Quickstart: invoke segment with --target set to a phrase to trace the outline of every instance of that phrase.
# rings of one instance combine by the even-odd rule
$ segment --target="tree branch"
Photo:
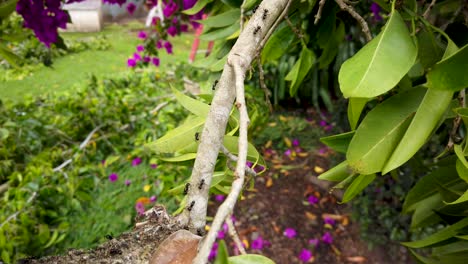
[[[228,230],[231,237],[234,241],[241,254],[246,254],[245,248],[244,247],[237,233],[234,225],[232,219],[232,214],[230,214],[226,219],[226,221],[225,221],[228,227]]]
[[[319,20],[320,20],[324,5],[326,1],[327,0],[320,0],[319,5],[319,7],[316,15],[315,16],[314,25],[318,24]]]
[[[432,0],[431,2],[423,14],[423,18],[427,20],[430,13],[430,12],[434,6],[436,1],[437,0]]]
[[[335,0],[335,2],[339,5],[342,10],[348,12],[352,17],[356,19],[361,26],[363,32],[368,42],[372,40],[372,36],[370,32],[370,30],[366,21],[350,6],[343,2],[343,0]]]
[[[0,229],[7,223],[13,219],[15,219],[21,212],[25,210],[26,206],[34,200],[37,196],[37,192],[34,192],[28,199],[21,209],[16,212],[8,217],[0,226]]]

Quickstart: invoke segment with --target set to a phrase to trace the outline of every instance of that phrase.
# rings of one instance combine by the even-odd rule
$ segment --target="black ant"
[[[212,87],[212,90],[216,90],[215,89],[218,83],[218,79],[217,81],[216,79]]]
[[[261,28],[262,27],[258,26],[254,29],[253,34],[256,35],[260,30]]]
[[[269,11],[266,9],[264,9],[263,16],[262,15],[262,20],[265,20],[267,17]]]
[[[258,8],[258,6],[255,6],[252,11],[254,14]]]
[[[109,240],[112,240],[113,238],[114,237],[110,234],[106,234],[108,235],[105,235],[105,238]]]
[[[197,142],[200,138],[200,134],[201,133],[197,132],[195,134],[195,139]]]
[[[185,186],[184,191],[184,195],[187,195],[188,192],[190,187],[190,183],[187,183]]]
[[[192,201],[191,203],[187,208],[188,211],[191,211],[195,203],[195,201]]]
[[[202,190],[200,189],[202,189],[205,182],[205,181],[206,180],[202,179],[199,184],[198,189]]]
[[[200,228],[198,228],[197,231],[197,235],[202,236],[204,235],[204,231]]]

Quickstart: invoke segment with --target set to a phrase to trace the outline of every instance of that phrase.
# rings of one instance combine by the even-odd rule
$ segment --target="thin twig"
[[[348,12],[352,17],[356,19],[361,26],[363,32],[368,42],[372,40],[372,38],[369,27],[366,21],[350,6],[344,3],[343,0],[335,0],[335,2],[339,5],[342,10]]]
[[[319,7],[316,15],[315,16],[314,24],[317,25],[321,17],[324,5],[325,5],[326,0],[320,0],[319,5]]]
[[[259,80],[260,86],[263,91],[265,96],[265,100],[269,108],[270,113],[274,112],[273,111],[273,107],[270,100],[271,95],[271,91],[268,88],[265,83],[264,71],[261,62],[261,58],[259,55],[257,58],[258,69],[259,71]]]
[[[238,235],[232,220],[232,214],[230,214],[226,219],[226,221],[225,221],[228,227],[228,230],[229,234],[234,241],[241,254],[245,255],[246,253],[246,251]]]
[[[33,201],[36,197],[37,196],[37,192],[34,192],[28,199],[21,209],[16,212],[8,217],[0,226],[0,229],[7,223],[18,216],[21,212],[25,210],[26,206],[27,205]]]
[[[155,114],[156,113],[160,110],[166,106],[170,103],[170,101],[167,101],[163,102],[158,105],[153,109],[149,112],[152,114]]]
[[[234,207],[242,189],[245,178],[245,173],[247,157],[248,143],[248,126],[250,122],[245,101],[244,86],[244,73],[241,66],[243,63],[242,58],[239,56],[230,62],[235,74],[236,98],[235,106],[239,109],[240,115],[239,140],[238,145],[238,159],[231,190],[226,199],[219,208],[215,216],[211,227],[205,239],[197,256],[194,260],[193,264],[205,264],[207,261],[209,253],[216,238],[218,230],[220,230],[222,224],[233,210]]]
[[[222,145],[221,148],[221,150],[226,157],[231,161],[236,162],[238,161],[238,157],[230,152],[226,147]],[[255,171],[251,168],[246,166],[245,172],[250,176],[251,176],[255,177],[257,175]],[[233,171],[235,170],[234,168]]]
[[[423,14],[423,18],[427,20],[430,13],[430,12],[434,6],[436,1],[437,0],[432,0],[431,2]]]
[[[442,29],[440,30],[445,30],[448,26],[448,25],[452,24],[464,8],[466,4],[467,6],[468,4],[465,0],[465,4],[461,3],[458,9],[456,10],[448,21],[440,27]]]
[[[300,29],[298,29],[295,27],[294,26],[290,20],[288,15],[286,15],[285,18],[285,20],[288,25],[300,40],[301,39],[303,38],[303,35]]]
[[[455,138],[462,120],[460,115],[457,114],[457,115],[453,122],[453,126],[451,131],[450,132],[449,137],[449,141],[447,144],[446,149],[451,151],[454,146],[455,142]],[[466,106],[465,89],[464,89],[460,91],[459,96],[460,105],[463,107],[465,107]]]

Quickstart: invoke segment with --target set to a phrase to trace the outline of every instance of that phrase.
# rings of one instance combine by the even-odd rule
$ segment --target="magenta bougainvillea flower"
[[[310,239],[309,242],[309,244],[314,246],[315,248],[319,243],[319,239]]]
[[[158,40],[156,43],[156,47],[157,49],[161,49],[163,46],[162,42],[163,43],[161,40]]]
[[[137,166],[142,163],[142,159],[139,157],[137,157],[133,159],[132,162],[132,166]]]
[[[150,167],[153,169],[155,169],[159,166],[156,164],[150,164]]]
[[[306,249],[302,249],[302,250],[299,255],[299,259],[304,262],[308,262],[312,257],[312,253],[308,250]]]
[[[270,243],[267,242],[269,241],[264,240],[261,236],[258,236],[256,239],[251,242],[251,247],[252,249],[261,250]]]
[[[150,202],[156,202],[157,200],[157,196],[154,195],[150,197]]]
[[[219,230],[217,234],[217,239],[224,239],[226,234],[224,230]]]
[[[327,126],[327,122],[325,120],[321,120],[319,123],[319,126],[323,127]]]
[[[295,229],[291,228],[287,228],[285,229],[283,234],[287,237],[289,238],[293,238],[296,237],[297,233]]]
[[[113,182],[117,181],[118,177],[119,176],[115,173],[113,173],[109,175],[109,181]]]
[[[173,54],[172,48],[172,44],[168,41],[164,43],[164,47],[166,50],[168,54]]]
[[[324,218],[324,223],[327,224],[328,224],[332,226],[335,224],[335,220],[334,219],[327,216],[325,217]]]
[[[153,57],[151,61],[153,65],[158,66],[160,65],[160,59],[157,57]]]
[[[208,256],[209,261],[213,261],[215,259],[217,255],[218,243],[214,242],[216,243],[213,243],[212,249],[210,251],[209,258]]]
[[[298,139],[293,139],[292,144],[292,146],[297,147],[298,147],[300,143]]]
[[[170,36],[175,37],[173,36],[177,35],[178,32],[176,26],[170,26],[167,30],[167,32]]]
[[[224,201],[225,197],[224,195],[215,195],[215,201],[221,202]]]
[[[144,46],[142,45],[138,45],[136,48],[137,52],[143,52],[144,50]]]
[[[284,155],[289,156],[287,157],[291,156],[292,152],[290,149],[287,149],[284,153]]]
[[[129,58],[127,61],[127,66],[131,68],[135,67],[136,65],[136,60],[132,58]]]
[[[144,31],[140,31],[137,36],[139,37],[137,38],[143,39],[143,40],[147,38],[148,36],[146,32]]]
[[[138,214],[143,215],[145,211],[145,208],[143,203],[141,202],[137,202],[135,206],[135,208]]]
[[[148,63],[152,60],[151,59],[149,56],[144,56],[143,58],[143,62]]]
[[[127,10],[130,15],[134,15],[132,14],[134,13],[136,9],[136,5],[132,2],[130,2],[126,7]]]
[[[373,13],[374,19],[377,23],[378,22],[382,20],[382,18],[380,14],[381,9],[379,5],[377,3],[373,2],[370,7],[370,11]]]
[[[125,181],[125,185],[128,186],[131,184],[131,181],[127,179]]]
[[[313,195],[310,195],[307,200],[308,200],[308,202],[312,205],[317,204],[319,202],[319,198]]]
[[[171,16],[177,11],[178,7],[178,6],[174,1],[170,0],[165,6],[163,9],[163,13],[164,17],[169,17]]]
[[[327,244],[331,244],[333,243],[333,239],[332,235],[328,232],[327,232],[322,236],[321,240],[325,243]]]

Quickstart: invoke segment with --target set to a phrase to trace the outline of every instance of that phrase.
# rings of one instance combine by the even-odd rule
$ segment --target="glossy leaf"
[[[372,175],[360,175],[354,179],[354,180],[351,184],[346,190],[343,196],[343,198],[342,202],[345,203],[351,200],[352,199],[361,192],[371,183],[372,183],[376,176],[375,174],[370,174]]]
[[[283,26],[283,27],[274,32],[272,36],[269,39],[262,51],[261,55],[262,63],[279,59],[288,49],[288,48],[294,40],[295,36],[290,27],[288,26]]]
[[[355,172],[366,175],[382,171],[385,164],[407,129],[416,110],[424,95],[425,89],[418,87],[407,92],[398,94],[388,99],[369,112],[357,129],[348,149],[346,156],[350,166]]]
[[[437,243],[441,242],[454,236],[457,235],[458,231],[463,228],[467,226],[468,226],[468,217],[460,221],[455,224],[448,226],[441,230],[421,240],[412,242],[402,242],[402,244],[408,247],[415,248],[421,248],[436,244]]]
[[[254,264],[252,263],[259,264],[275,264],[275,262],[265,256],[253,254],[248,254],[244,255],[236,256],[232,257],[229,257],[229,264]]]
[[[195,5],[191,8],[183,11],[182,12],[188,15],[194,15],[200,12],[207,4],[212,2],[214,0],[198,0]]]
[[[466,167],[464,162],[462,162],[459,158],[456,162],[456,169],[459,177],[463,180],[468,183],[468,167]],[[465,160],[466,162],[466,159]]]
[[[454,93],[450,91],[442,91],[429,89],[423,99],[412,121],[403,137],[395,150],[385,166],[383,170],[384,174],[400,166],[409,160],[428,140],[434,130],[437,129],[441,119],[446,111],[451,102]]]
[[[209,105],[202,102],[198,100],[192,98],[182,93],[173,87],[171,86],[174,94],[178,102],[186,109],[196,115],[202,117],[206,117],[209,111],[210,107]]]
[[[344,161],[330,169],[318,176],[318,179],[322,180],[333,181],[337,181],[339,182],[345,180],[352,172],[349,171],[347,161]]]
[[[306,47],[303,47],[299,59],[285,78],[285,80],[291,81],[290,90],[290,96],[293,97],[296,93],[300,85],[312,67],[315,60],[315,56],[313,52]]]
[[[409,249],[411,255],[419,261],[419,263],[428,264],[442,264],[441,262],[434,259],[428,258],[418,254],[412,249]]]
[[[435,170],[418,181],[414,187],[409,191],[405,199],[403,206],[403,212],[407,212],[411,211],[415,209],[414,205],[418,202],[438,193],[437,185],[442,184],[445,186],[452,186],[459,181],[455,167],[453,166],[442,166]]]
[[[332,149],[338,152],[342,153],[346,153],[346,152],[353,137],[355,133],[354,131],[349,131],[351,132],[348,132],[336,135],[325,137],[320,138],[320,141]]]
[[[427,85],[429,89],[445,90],[455,92],[468,87],[468,68],[466,67],[466,63],[468,60],[468,46],[467,44],[455,53],[435,65],[434,66],[431,71],[428,72],[427,77]]]
[[[396,86],[399,82],[408,72],[415,62],[417,55],[417,49],[409,33],[405,23],[400,15],[397,11],[393,11],[386,25],[381,33],[375,38],[361,49],[356,55],[345,61],[340,70],[339,75],[340,88],[346,98],[351,97],[369,98],[377,96],[386,92]]]
[[[228,264],[228,258],[229,256],[226,244],[224,240],[222,240],[218,242],[218,246],[216,260],[215,258],[214,264]]]
[[[424,27],[417,35],[418,43],[418,57],[420,62],[422,66],[426,69],[430,67],[436,63],[441,59],[443,54],[443,50],[439,41],[435,38],[433,33],[429,31]]]
[[[199,21],[199,22],[207,27],[212,28],[219,28],[223,27],[230,26],[238,21],[240,16],[240,9],[232,9],[226,12],[213,16],[208,17],[204,20]]]
[[[355,130],[362,112],[364,109],[368,100],[370,100],[367,98],[350,98],[348,104],[348,112],[347,110],[348,119],[351,129],[351,130]]]
[[[239,30],[240,26],[238,21],[236,21],[236,22],[229,26],[217,29],[211,30],[202,34],[199,39],[210,41],[212,41],[226,38],[233,34],[238,30]]]

